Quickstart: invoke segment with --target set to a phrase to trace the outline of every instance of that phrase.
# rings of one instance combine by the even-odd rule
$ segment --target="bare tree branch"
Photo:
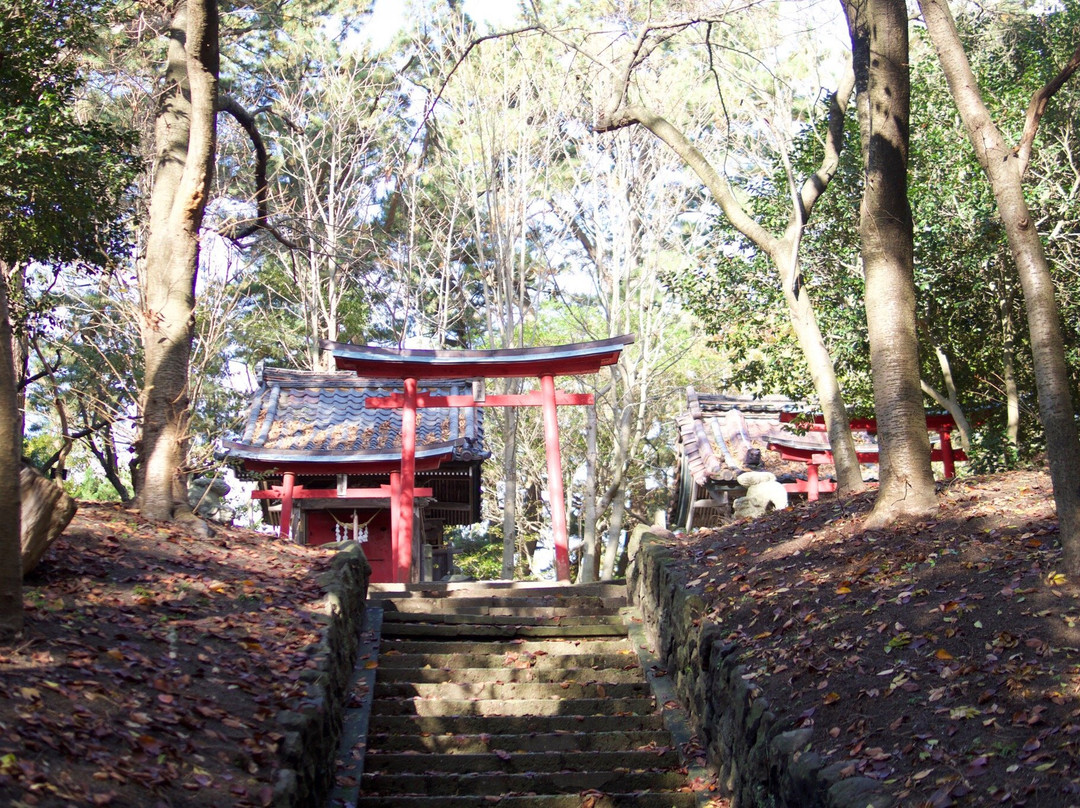
[[[1023,178],[1029,164],[1035,137],[1049,101],[1065,83],[1080,67],[1080,44],[1078,44],[1066,65],[1062,67],[1058,74],[1034,94],[1030,102],[1026,113],[1024,130],[1016,150],[1019,161],[1019,174]]]
[[[626,106],[594,124],[594,128],[599,132],[613,131],[635,124],[640,124],[669,146],[697,175],[710,191],[733,226],[771,256],[777,248],[779,240],[748,215],[736,199],[726,179],[715,170],[708,160],[684,134],[664,118],[640,106]]]
[[[450,81],[472,51],[486,41],[532,32],[537,32],[542,30],[539,26],[531,25],[509,31],[492,33],[471,40],[459,57],[455,60],[446,76],[437,89],[426,106],[417,131],[417,135],[426,124],[435,107],[441,99]],[[414,134],[410,144],[416,140],[416,134]]]
[[[835,174],[839,166],[844,137],[844,122],[847,108],[855,83],[855,77],[853,69],[849,67],[830,103],[829,121],[824,153],[821,165],[803,184],[800,194],[800,200],[803,211],[802,217],[804,226],[816,202],[824,192]]]
[[[238,242],[260,230],[267,232],[289,249],[302,249],[301,245],[288,239],[269,223],[268,214],[267,149],[256,124],[256,115],[266,110],[262,108],[250,113],[232,96],[225,94],[219,94],[216,101],[216,111],[229,113],[249,136],[255,153],[255,188],[256,218],[239,227],[235,227],[222,234],[234,242]]]
[[[26,388],[31,384],[43,378],[52,376],[60,367],[62,363],[61,357],[61,353],[58,351],[53,364],[45,363],[44,358],[39,356],[45,367],[45,369],[40,372],[24,378],[18,385],[18,389],[22,390]]]

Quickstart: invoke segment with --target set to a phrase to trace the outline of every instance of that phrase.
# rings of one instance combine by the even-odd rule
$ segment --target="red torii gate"
[[[396,580],[408,583],[411,572],[416,460],[416,411],[422,408],[518,406],[543,406],[548,482],[548,493],[555,544],[556,579],[569,580],[568,536],[556,406],[594,404],[593,394],[572,394],[555,391],[554,376],[596,374],[602,367],[616,364],[624,346],[633,342],[633,335],[625,335],[605,340],[539,348],[479,350],[431,350],[382,348],[322,341],[322,349],[332,352],[338,370],[351,370],[362,376],[402,379],[405,394],[367,399],[367,407],[402,409],[400,489],[397,493],[397,518],[393,537]],[[430,396],[417,391],[417,382],[455,378],[520,378],[539,377],[541,391],[517,395],[465,396]]]

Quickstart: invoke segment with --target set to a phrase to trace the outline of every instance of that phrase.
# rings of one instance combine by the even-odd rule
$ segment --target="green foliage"
[[[81,261],[100,266],[125,251],[126,237],[118,202],[136,169],[133,134],[103,121],[84,120],[77,106],[84,81],[79,72],[79,52],[89,46],[94,39],[93,27],[103,9],[75,0],[8,0],[0,9],[0,259],[11,265],[32,261],[58,263]]]
[[[1034,418],[1021,419],[1018,437],[1015,446],[1009,439],[1003,412],[998,411],[985,412],[985,421],[977,413],[974,418],[978,425],[974,429],[965,472],[971,474],[988,474],[1030,468],[1043,456],[1046,448],[1040,426]]]
[[[491,580],[500,578],[502,571],[502,554],[503,548],[501,527],[492,525],[485,530],[466,530],[460,529],[452,530],[449,543],[460,551],[454,554],[454,566],[463,574],[477,580]]]
[[[725,383],[729,388],[759,394],[782,394],[797,399],[813,398],[814,388],[805,361],[792,331],[778,275],[769,258],[730,225],[725,217],[716,216],[710,235],[711,244],[703,249],[701,264],[688,272],[667,274],[666,284],[704,324],[707,332],[731,364]],[[845,397],[854,414],[872,411],[872,388],[870,382],[862,280],[858,267],[858,212],[861,189],[861,171],[857,124],[850,113],[846,122],[846,143],[839,169],[827,192],[820,198],[802,237],[800,257],[801,283],[811,297]],[[790,213],[790,194],[787,171],[777,156],[769,175],[751,173],[738,176],[732,183],[751,212],[772,232],[782,232]],[[806,125],[793,143],[790,158],[796,179],[807,177],[821,164],[823,129]]]
[[[947,358],[963,407],[971,409],[1002,401],[1006,350],[1010,350],[1021,393],[1035,389],[1021,296],[993,195],[967,144],[967,138],[931,47],[916,40],[912,52],[912,128],[909,193],[915,222],[915,278],[923,379],[945,392],[937,350]],[[669,279],[671,287],[704,321],[709,331],[732,357],[731,384],[747,390],[781,392],[798,397],[809,389],[803,365],[785,321],[783,302],[770,264],[723,221],[718,221],[709,258],[691,273]],[[861,149],[856,118],[849,113],[840,169],[814,210],[801,243],[801,267],[847,399],[856,414],[873,408],[865,331],[858,214],[862,189]],[[976,19],[959,20],[982,87],[997,121],[1016,142],[1031,93],[1049,79],[1071,54],[1080,17],[1080,3],[1072,0],[1052,14],[998,14],[982,11]],[[1073,235],[1080,226],[1073,139],[1080,117],[1080,99],[1066,87],[1049,105],[1028,177],[1028,194],[1052,261],[1062,308],[1074,391],[1080,382],[1080,304],[1072,269],[1080,258]],[[778,160],[770,176],[744,174],[733,181],[756,216],[775,231],[786,219],[790,205],[787,174]],[[819,164],[823,130],[805,127],[794,142],[790,158],[795,178],[803,178]],[[987,468],[1015,462],[999,450],[998,438],[987,436]],[[1033,429],[1035,411],[1022,409],[1024,429]]]
[[[989,474],[1019,469],[1023,464],[1019,449],[1008,440],[1004,430],[990,427],[975,432],[972,437],[971,450],[968,455],[967,472],[974,474]]]
[[[60,449],[60,439],[48,429],[43,429],[37,424],[27,427],[22,450],[23,458],[31,465],[40,470],[45,467],[46,462]]]
[[[104,478],[97,474],[88,466],[83,466],[78,469],[65,480],[64,487],[68,494],[78,500],[100,502],[115,502],[120,501],[118,493],[114,487]],[[130,479],[125,479],[126,484],[130,487]]]
[[[42,464],[60,448],[60,422],[54,412],[58,405],[64,409],[68,434],[83,434],[72,449],[73,457],[83,448],[89,464],[91,455],[117,476],[124,474],[116,439],[136,408],[142,376],[141,343],[130,317],[130,309],[124,299],[123,280],[110,273],[93,279],[63,279],[50,296],[56,307],[32,322],[37,349],[31,357],[30,373],[44,376],[26,388],[28,425],[24,452],[36,458],[37,441],[47,434],[53,447],[39,459]]]
[[[90,453],[82,442],[76,442],[67,460],[62,484],[67,493],[79,500],[98,501],[120,501],[119,493],[100,471],[96,470]],[[47,476],[55,473],[56,467],[52,464],[63,443],[54,424],[37,422],[27,428],[23,444],[23,459]],[[115,469],[118,475],[131,491],[130,476],[127,469]]]

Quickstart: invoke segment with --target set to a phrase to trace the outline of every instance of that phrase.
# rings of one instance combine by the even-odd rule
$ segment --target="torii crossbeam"
[[[539,406],[543,407],[548,478],[548,494],[555,545],[555,563],[557,580],[569,581],[568,533],[563,486],[557,415],[557,406],[593,404],[593,395],[556,392],[554,380],[556,376],[593,374],[617,362],[624,346],[633,343],[634,335],[625,335],[605,340],[539,348],[483,350],[430,350],[381,348],[324,341],[322,347],[333,354],[338,370],[351,370],[362,376],[402,379],[405,394],[367,399],[367,407],[402,409],[401,486],[396,506],[398,515],[394,546],[396,580],[408,583],[411,574],[416,444],[416,410],[431,407]],[[467,396],[431,396],[418,392],[418,382],[459,378],[522,378],[539,377],[541,391],[519,395],[495,395],[478,398]]]

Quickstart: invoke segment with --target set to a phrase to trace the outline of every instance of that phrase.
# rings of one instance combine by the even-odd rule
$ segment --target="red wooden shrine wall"
[[[369,540],[361,545],[364,553],[372,568],[371,583],[393,582],[392,548],[389,510],[382,509],[376,512],[373,519],[371,509],[358,511],[360,525],[372,517],[371,522],[367,526]],[[352,526],[353,509],[343,510],[312,510],[307,512],[307,541],[309,545],[318,545],[335,541],[335,517],[342,522]],[[351,526],[347,537],[353,539]]]

